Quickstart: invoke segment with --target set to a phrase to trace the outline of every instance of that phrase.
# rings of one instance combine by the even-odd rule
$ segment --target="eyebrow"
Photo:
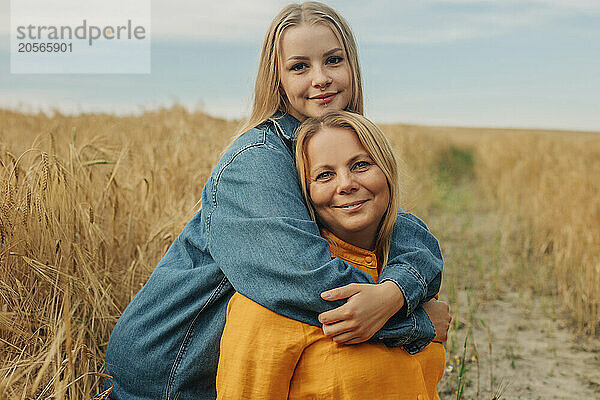
[[[344,49],[337,47],[339,48],[335,48],[328,51],[323,54],[323,57],[326,57],[339,51],[341,51]],[[308,60],[309,58],[310,57],[302,56],[292,56],[288,58],[287,61],[296,60]]]
[[[373,158],[367,153],[366,152],[364,153],[360,153],[356,155],[350,159],[346,162],[346,165],[351,165],[360,159],[367,159],[373,162]],[[327,164],[320,164],[322,165],[318,165],[315,167],[310,169],[309,173],[315,173],[320,172],[321,169],[334,169],[331,165]]]

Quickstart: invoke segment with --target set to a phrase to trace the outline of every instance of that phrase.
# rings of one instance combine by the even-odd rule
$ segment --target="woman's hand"
[[[452,318],[449,313],[449,307],[447,303],[435,299],[431,299],[422,306],[429,316],[436,330],[436,335],[433,341],[442,343],[447,340],[447,334]]]
[[[402,308],[405,302],[404,296],[398,286],[393,281],[386,281],[380,284],[362,284],[354,283],[324,292],[320,295],[323,299],[330,301],[348,299],[345,304],[337,308],[320,314],[318,319],[323,325],[322,329],[325,335],[332,338],[336,343],[355,344],[366,341],[379,331],[388,320],[392,316]]]

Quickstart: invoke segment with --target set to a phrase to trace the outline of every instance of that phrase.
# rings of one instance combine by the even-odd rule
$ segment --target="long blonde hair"
[[[386,176],[390,192],[390,200],[377,232],[375,247],[383,255],[382,266],[387,263],[391,242],[391,236],[397,216],[400,200],[399,171],[398,164],[391,146],[385,136],[378,127],[364,116],[346,111],[333,111],[318,117],[305,119],[298,132],[296,147],[296,166],[301,184],[302,192],[312,219],[318,223],[318,218],[310,197],[308,182],[309,176],[307,150],[308,143],[312,137],[325,128],[342,128],[354,132],[369,155]]]
[[[286,29],[303,24],[323,24],[329,27],[334,33],[342,46],[348,62],[352,78],[351,99],[346,109],[357,113],[363,114],[363,104],[362,81],[357,48],[355,40],[349,25],[341,15],[329,6],[318,2],[306,2],[299,4],[291,4],[284,7],[274,19],[271,24],[264,39],[254,91],[254,100],[251,115],[247,121],[241,125],[238,135],[242,134],[248,130],[265,121],[278,111],[288,112],[288,105],[281,86],[280,67],[280,45],[281,39]]]

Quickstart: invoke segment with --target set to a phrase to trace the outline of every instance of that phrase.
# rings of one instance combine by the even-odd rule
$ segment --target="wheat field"
[[[0,109],[0,399],[85,399],[101,393],[104,352],[111,330],[123,309],[143,284],[170,243],[199,208],[202,187],[218,157],[235,133],[237,121],[225,121],[176,106],[135,116],[28,114]],[[506,283],[515,291],[526,287],[542,295],[559,296],[577,332],[596,338],[600,325],[600,134],[586,133],[420,127],[405,125],[391,125],[383,127],[402,160],[405,169],[404,206],[427,220],[432,215],[450,210],[446,194],[469,181],[476,190],[475,203],[498,214],[498,245],[515,260],[502,275],[482,276],[485,285]],[[452,265],[447,265],[446,291],[452,288]],[[444,231],[444,226],[432,227],[433,231]]]

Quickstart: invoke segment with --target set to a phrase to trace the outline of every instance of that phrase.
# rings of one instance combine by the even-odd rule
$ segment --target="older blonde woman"
[[[280,315],[236,293],[229,302],[225,327],[221,341],[221,353],[217,376],[217,399],[334,399],[338,400],[363,399],[439,399],[436,388],[444,372],[445,350],[441,343],[432,343],[416,354],[410,354],[402,347],[389,348],[383,344],[371,343],[340,345],[324,334],[321,329]],[[303,193],[311,215],[320,227],[322,236],[329,243],[332,257],[338,257],[368,274],[377,282],[385,267],[393,230],[398,218],[404,218],[421,225],[417,219],[408,214],[398,213],[398,171],[393,152],[385,137],[377,127],[364,117],[344,111],[339,111],[306,120],[299,130],[296,148],[296,163]],[[319,320],[333,322],[325,312]],[[351,333],[352,324],[345,326]]]

